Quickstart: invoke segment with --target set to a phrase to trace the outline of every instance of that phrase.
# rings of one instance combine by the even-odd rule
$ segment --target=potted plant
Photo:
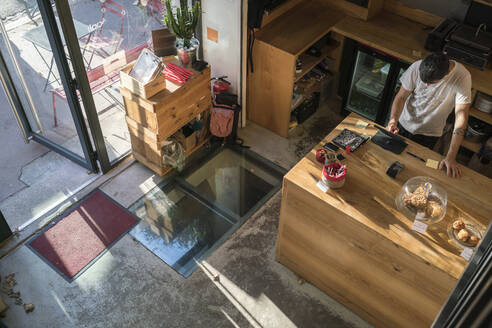
[[[199,45],[199,41],[194,36],[195,29],[197,25],[200,12],[200,5],[197,0],[191,10],[188,7],[188,0],[180,0],[180,7],[173,11],[171,5],[171,0],[161,0],[165,2],[166,10],[166,14],[164,18],[165,25],[177,36],[176,45],[178,56],[182,65],[186,66],[195,61],[197,56],[197,52]]]

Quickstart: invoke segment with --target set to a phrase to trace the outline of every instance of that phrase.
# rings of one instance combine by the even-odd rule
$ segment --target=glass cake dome
[[[446,214],[447,198],[447,194],[444,188],[435,180],[429,177],[424,177],[420,176],[409,179],[402,187],[395,200],[396,204],[398,210],[410,219],[416,219],[427,224],[433,224],[442,220]]]

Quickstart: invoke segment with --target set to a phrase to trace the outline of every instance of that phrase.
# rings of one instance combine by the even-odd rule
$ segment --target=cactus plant
[[[191,44],[191,40],[194,34],[197,25],[200,12],[200,5],[198,1],[196,2],[191,10],[189,10],[187,0],[180,0],[180,7],[173,12],[171,5],[171,0],[160,0],[165,4],[166,8],[166,13],[164,19],[165,24],[177,37],[183,39],[183,44],[185,48],[190,48]]]

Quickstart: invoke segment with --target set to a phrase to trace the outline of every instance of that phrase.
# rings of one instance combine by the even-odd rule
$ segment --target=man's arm
[[[405,103],[407,99],[411,93],[411,91],[407,90],[400,86],[400,89],[396,95],[393,101],[391,112],[390,119],[386,128],[390,132],[395,134],[399,132],[398,125],[398,121],[404,108]]]
[[[457,104],[455,107],[455,121],[453,133],[449,149],[445,159],[440,162],[439,168],[442,169],[446,166],[448,176],[458,177],[461,175],[461,171],[456,161],[456,157],[466,132],[468,119],[469,114],[470,104]]]

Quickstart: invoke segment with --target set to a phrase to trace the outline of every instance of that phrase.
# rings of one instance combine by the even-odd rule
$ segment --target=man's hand
[[[443,170],[446,166],[447,176],[452,176],[453,178],[457,178],[461,176],[461,170],[457,163],[455,159],[452,159],[447,157],[441,161],[439,165],[439,170]]]
[[[386,128],[387,130],[388,131],[394,134],[397,134],[399,131],[397,123],[398,122],[394,119],[390,119]]]

